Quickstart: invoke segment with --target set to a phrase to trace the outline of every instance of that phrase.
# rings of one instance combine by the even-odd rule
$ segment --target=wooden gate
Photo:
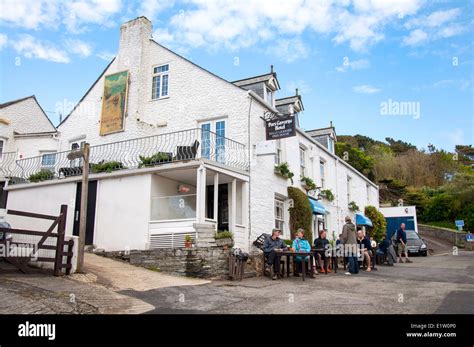
[[[54,263],[54,276],[59,276],[64,268],[67,275],[69,275],[72,267],[71,262],[73,254],[73,250],[74,240],[65,241],[65,232],[67,213],[67,205],[61,205],[60,212],[58,216],[47,215],[28,212],[15,210],[7,210],[7,214],[12,215],[47,220],[51,220],[53,224],[45,231],[41,231],[21,229],[0,228],[0,232],[7,233],[13,235],[23,235],[40,236],[39,241],[35,242],[33,251],[25,256],[9,256],[3,257],[9,262],[16,266],[21,272],[28,273],[26,264],[32,260],[42,262],[50,262]],[[55,250],[54,257],[40,257],[39,252],[40,249],[47,250]],[[12,241],[6,240],[0,240],[4,244],[22,245],[22,242],[15,242],[12,237]],[[49,238],[56,238],[56,245],[45,245],[44,243]],[[63,264],[63,257],[66,257],[66,262]],[[38,252],[38,256],[34,256],[35,252]],[[67,245],[67,251],[63,250]],[[56,233],[52,232],[57,229]]]

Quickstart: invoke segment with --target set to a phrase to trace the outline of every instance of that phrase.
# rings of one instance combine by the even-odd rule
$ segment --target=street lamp
[[[84,256],[85,240],[87,217],[88,188],[89,165],[90,147],[89,143],[85,143],[81,149],[74,150],[70,152],[67,156],[68,160],[83,159],[82,180],[80,210],[79,233],[78,256],[77,267],[76,271],[80,273],[83,271]]]

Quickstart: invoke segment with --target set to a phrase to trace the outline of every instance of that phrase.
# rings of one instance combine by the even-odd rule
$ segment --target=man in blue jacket
[[[398,261],[399,263],[403,262],[402,258],[404,254],[406,264],[407,263],[412,263],[412,261],[408,259],[408,252],[406,247],[407,239],[405,229],[405,225],[406,224],[402,223],[399,228],[396,235],[396,240],[398,252]]]
[[[271,236],[266,238],[264,242],[263,249],[266,256],[267,262],[266,266],[270,271],[272,279],[275,280],[277,279],[277,274],[280,270],[276,267],[278,266],[276,253],[283,250],[287,248],[286,244],[279,238],[280,234],[280,230],[274,228]]]

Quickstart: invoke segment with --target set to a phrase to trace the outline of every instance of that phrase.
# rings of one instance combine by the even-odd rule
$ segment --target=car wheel
[[[421,252],[422,256],[426,257],[427,255],[427,251],[424,251],[422,254]]]

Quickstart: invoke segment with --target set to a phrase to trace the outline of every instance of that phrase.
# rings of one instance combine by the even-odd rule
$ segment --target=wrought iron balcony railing
[[[245,145],[212,132],[200,129],[191,129],[99,145],[90,146],[90,174],[129,169],[135,169],[160,165],[173,162],[186,161],[203,158],[234,168],[242,170],[248,170],[248,156]],[[10,184],[33,182],[77,176],[82,174],[82,159],[68,160],[69,151],[44,154],[40,156],[22,159],[10,159],[0,162],[1,173],[10,179]]]

